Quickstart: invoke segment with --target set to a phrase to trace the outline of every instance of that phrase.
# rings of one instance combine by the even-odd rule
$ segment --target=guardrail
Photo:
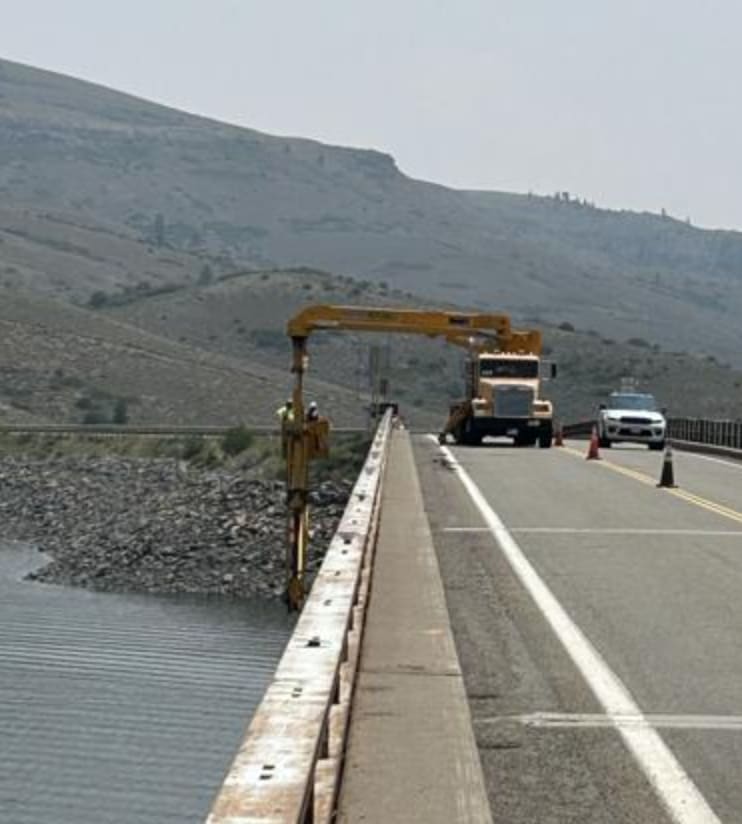
[[[596,421],[590,421],[583,421],[570,424],[564,424],[562,427],[562,432],[565,437],[574,437],[589,436]]]
[[[677,448],[693,451],[704,451],[716,454],[722,454],[737,458],[742,458],[742,421],[705,419],[697,418],[667,418],[667,436]],[[591,420],[572,423],[563,426],[564,437],[582,437],[590,435],[596,422]]]
[[[187,425],[126,425],[104,424],[46,424],[0,425],[0,434],[28,434],[106,436],[158,436],[163,438],[189,436],[222,437],[237,426],[244,425],[247,430],[256,435],[280,435],[280,428],[275,425],[253,425],[237,423],[231,426]],[[367,429],[350,427],[333,428],[333,434],[352,434],[365,433]]]
[[[724,447],[734,449],[742,449],[742,421],[701,419],[689,418],[670,418],[668,422],[668,434],[674,441],[678,440],[700,444]]]
[[[237,822],[297,824],[329,824],[334,815],[346,741],[350,704],[354,688],[377,529],[381,489],[391,429],[391,413],[383,418],[343,516],[283,656],[207,819],[207,824],[233,824]]]

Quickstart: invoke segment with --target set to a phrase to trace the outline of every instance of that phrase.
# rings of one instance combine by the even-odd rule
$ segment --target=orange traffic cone
[[[555,447],[564,447],[563,432],[563,428],[561,424],[557,424],[555,429],[554,444]]]
[[[671,444],[668,442],[664,455],[661,475],[659,483],[657,484],[658,488],[676,488],[677,486],[674,481],[674,475],[672,451]]]
[[[587,460],[600,460],[599,447],[599,439],[596,425],[592,430],[592,434],[590,439],[588,451],[586,457]]]

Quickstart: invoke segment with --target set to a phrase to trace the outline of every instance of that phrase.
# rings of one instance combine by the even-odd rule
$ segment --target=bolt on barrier
[[[383,417],[345,511],[273,679],[250,724],[247,734],[216,798],[206,824],[233,824],[237,822],[297,824],[328,824],[334,819],[367,601],[378,525],[381,490],[392,426],[391,410]]]

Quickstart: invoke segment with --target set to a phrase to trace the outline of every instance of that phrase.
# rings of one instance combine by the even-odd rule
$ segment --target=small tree
[[[88,411],[83,418],[82,423],[86,425],[98,425],[110,423],[108,416],[104,410],[96,406]]]
[[[230,456],[236,455],[246,450],[253,444],[254,438],[253,434],[244,426],[240,425],[229,429],[222,440],[222,448],[225,453]]]
[[[101,291],[95,291],[90,297],[88,301],[88,305],[92,308],[96,309],[101,308],[106,304],[108,300],[108,296],[105,292]]]
[[[127,402],[124,398],[120,398],[116,402],[114,406],[112,420],[113,424],[122,425],[128,423],[128,409]]]

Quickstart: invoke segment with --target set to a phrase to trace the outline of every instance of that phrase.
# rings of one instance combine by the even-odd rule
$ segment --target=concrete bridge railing
[[[391,413],[387,413],[381,422],[346,509],[274,677],[256,713],[207,820],[207,824],[235,824],[239,822],[282,822],[294,824],[329,822],[333,820],[346,741],[350,704],[354,688],[378,524],[380,496],[391,431]]]

